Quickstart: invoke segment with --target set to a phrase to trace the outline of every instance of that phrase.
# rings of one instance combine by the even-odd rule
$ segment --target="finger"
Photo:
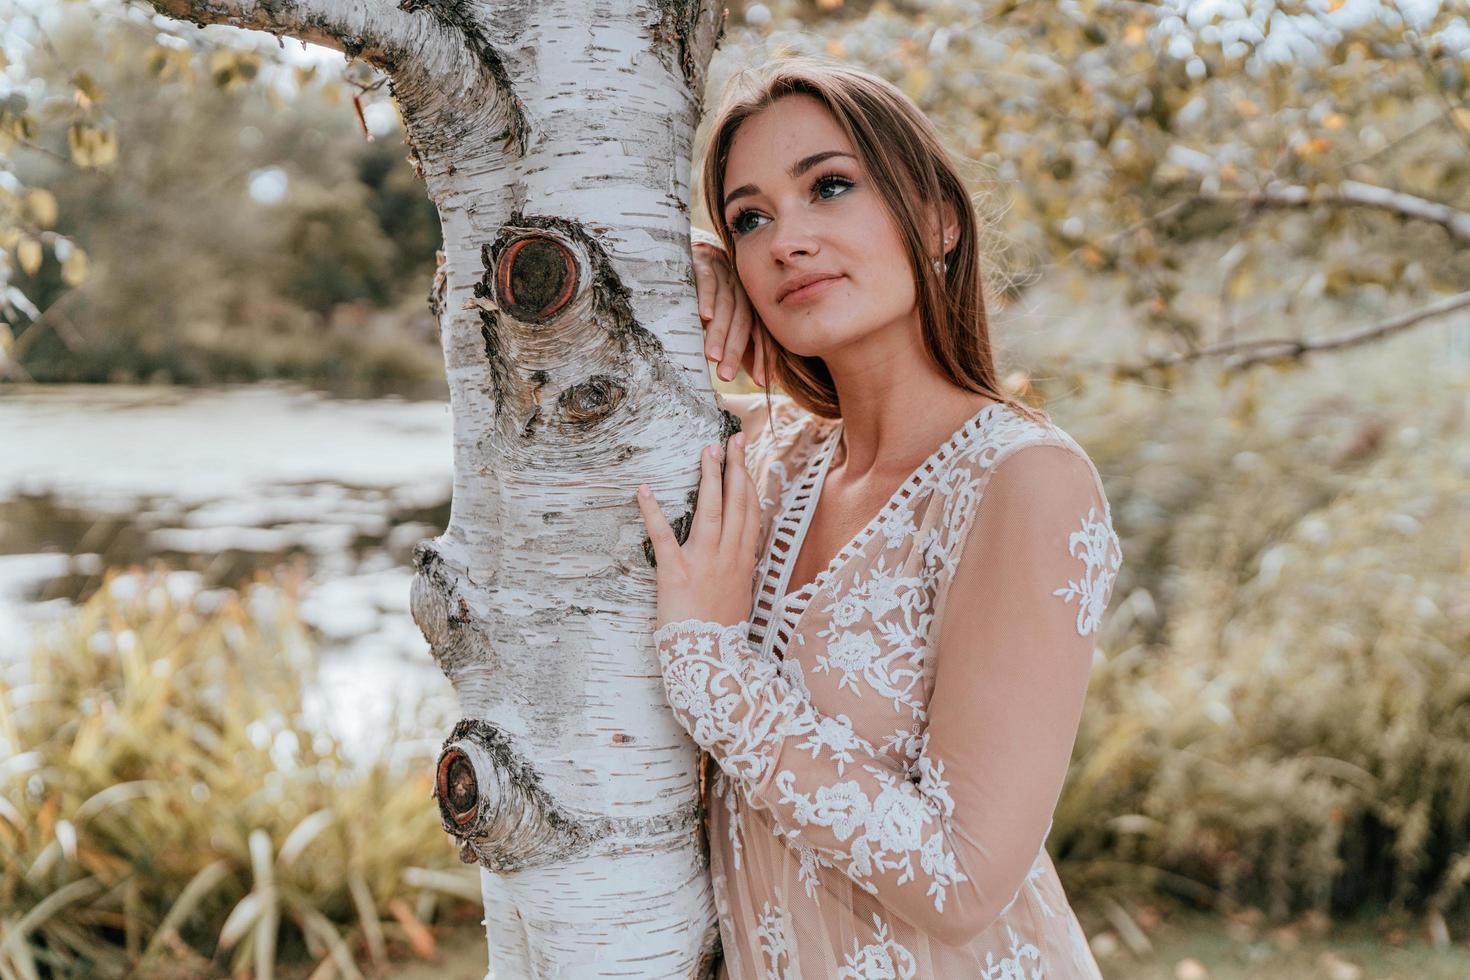
[[[750,375],[757,383],[763,386],[766,384],[766,364],[767,356],[766,351],[768,339],[763,323],[762,324],[757,316],[752,326],[753,368]]]
[[[678,547],[675,536],[651,491],[646,485],[640,485],[637,501],[654,553],[656,562],[663,566],[666,558]]]
[[[713,311],[713,297],[717,287],[715,274],[712,268],[706,263],[696,261],[694,265],[697,301],[699,308],[699,313],[702,323],[708,323]],[[709,359],[715,359],[710,338],[706,337],[706,354]]]
[[[723,360],[727,345],[726,336],[731,325],[731,311],[733,307],[734,289],[727,273],[719,273],[716,277],[718,285],[714,299],[713,312],[709,327],[711,339],[717,338],[714,357]]]
[[[738,301],[732,304],[732,317],[731,324],[724,347],[724,355],[718,371],[720,377],[725,380],[733,379],[746,356],[751,320],[748,304]]]
[[[755,364],[754,360],[758,347],[756,341],[759,325],[758,318],[747,294],[742,288],[737,295],[737,310],[748,319],[747,334],[747,341],[743,348],[741,358],[741,366],[753,380],[755,376],[754,370]]]
[[[722,517],[721,536],[721,548],[727,552],[739,550],[746,518],[746,480],[744,474],[744,442],[743,433],[738,433],[728,442],[724,478],[724,502],[725,512]]]
[[[714,453],[714,447],[708,446],[700,454],[700,480],[693,523],[685,547],[693,546],[697,549],[712,549],[718,544],[721,524],[721,483],[718,460]]]

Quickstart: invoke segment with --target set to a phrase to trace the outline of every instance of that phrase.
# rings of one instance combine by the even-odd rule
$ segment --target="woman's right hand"
[[[766,385],[766,351],[769,340],[763,324],[754,310],[724,249],[705,238],[697,238],[692,245],[692,250],[699,313],[705,333],[705,352],[708,360],[720,362],[716,372],[721,379],[728,381],[734,378],[738,368],[743,368],[758,385]]]

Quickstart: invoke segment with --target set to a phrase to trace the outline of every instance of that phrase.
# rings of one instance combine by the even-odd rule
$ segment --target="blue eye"
[[[833,173],[827,173],[816,178],[812,185],[812,189],[815,193],[825,186],[834,186],[842,189],[842,193],[831,196],[820,198],[824,200],[831,200],[835,197],[839,197],[856,184],[853,181],[839,174]],[[741,209],[729,222],[729,226],[733,234],[737,237],[742,236],[748,230],[743,223],[746,216],[756,214],[752,209]]]

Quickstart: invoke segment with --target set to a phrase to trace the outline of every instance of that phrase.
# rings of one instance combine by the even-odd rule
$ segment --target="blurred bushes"
[[[145,25],[84,3],[65,6],[49,45],[36,46],[26,70],[34,76],[63,80],[84,66],[121,143],[116,163],[106,170],[83,170],[41,153],[18,153],[15,163],[23,179],[55,193],[62,227],[87,250],[91,268],[87,281],[69,293],[49,252],[36,274],[16,281],[44,312],[42,328],[29,340],[23,331],[16,355],[25,372],[38,381],[144,381],[206,383],[276,377],[325,382],[365,395],[386,388],[442,387],[442,353],[427,302],[439,240],[438,215],[406,159],[409,151],[397,129],[368,142],[334,88],[299,77],[300,91],[286,103],[273,82],[217,87],[206,78],[159,76],[155,33]]]
[[[244,594],[181,590],[164,575],[117,575],[33,652],[23,684],[0,690],[0,976],[193,977],[234,973],[253,964],[255,976],[267,976],[278,954],[286,961],[335,959],[340,976],[358,976],[353,957],[384,961],[411,948],[422,956],[433,952],[432,922],[441,890],[457,897],[448,911],[479,919],[478,876],[460,866],[429,799],[437,741],[412,732],[388,738],[393,757],[348,760],[337,741],[305,723],[303,694],[313,684],[314,656],[288,584],[257,583]]]
[[[1444,356],[1441,332],[1329,358],[1317,369],[1280,374],[1260,371],[1219,388],[1207,383],[1183,386],[1162,403],[1122,390],[1090,396],[1074,421],[1059,418],[1090,450],[1106,482],[1126,558],[1105,624],[1074,760],[1049,843],[1071,888],[1081,897],[1134,886],[1168,892],[1215,907],[1255,906],[1276,917],[1306,909],[1337,916],[1378,906],[1448,916],[1470,912],[1470,464],[1470,371]]]

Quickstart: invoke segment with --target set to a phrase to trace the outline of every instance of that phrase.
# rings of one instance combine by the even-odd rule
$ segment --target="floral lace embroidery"
[[[942,828],[925,835],[925,824],[941,813],[951,815],[954,805],[942,776],[943,761],[931,764],[924,758],[919,786],[922,799],[902,789],[900,780],[884,768],[867,765],[861,767],[878,781],[880,788],[876,799],[870,800],[856,780],[818,787],[812,795],[795,791],[794,776],[788,769],[776,773],[777,805],[789,808],[798,824],[829,827],[840,842],[853,838],[846,852],[836,851],[840,859],[848,861],[847,875],[871,893],[875,893],[873,883],[862,881],[877,872],[894,870],[902,872],[895,882],[900,885],[916,878],[913,856],[918,853],[920,868],[931,878],[927,894],[933,898],[936,911],[942,912],[948,886],[970,879],[958,870],[957,856],[947,846]]]
[[[782,736],[794,733],[789,726],[802,695],[785,682],[787,695],[773,699],[762,696],[779,676],[774,658],[758,660],[743,639],[749,628],[748,620],[729,626],[691,618],[665,624],[654,632],[667,699],[696,743],[708,751],[726,774],[756,785],[768,775]],[[718,642],[718,657],[713,651]]]
[[[986,951],[986,963],[981,974],[981,980],[1043,980],[1045,973],[1042,965],[1040,952],[1034,944],[1021,942],[1013,927],[1007,924],[1006,929],[1010,945],[1009,949],[1010,955],[996,962],[992,951]],[[1028,960],[1035,964],[1034,969],[1027,969],[1022,960]]]
[[[877,913],[873,913],[874,931],[874,942],[862,946],[857,939],[853,939],[853,951],[845,956],[844,966],[836,975],[837,980],[913,980],[917,975],[917,960],[911,952],[890,935],[890,928]]]
[[[858,681],[882,697],[890,700],[895,713],[905,708],[919,722],[927,718],[920,681],[924,678],[924,661],[933,619],[930,595],[921,576],[902,576],[887,568],[881,554],[867,574],[856,573],[848,590],[827,593],[832,596],[823,611],[829,614],[831,625],[818,630],[816,635],[827,641],[826,652],[817,656],[814,672],[840,672],[839,689],[846,688],[859,698],[863,693]],[[848,630],[868,615],[876,630]]]
[[[900,885],[927,874],[935,909],[942,912],[948,887],[967,880],[942,831],[954,810],[942,764],[925,755],[928,692],[923,684],[932,628],[934,598],[957,566],[962,543],[992,467],[1012,449],[1028,444],[1076,446],[1065,434],[1005,413],[990,413],[986,426],[939,465],[928,494],[913,493],[873,528],[882,533],[882,549],[857,548],[844,566],[867,554],[851,576],[839,565],[808,601],[827,598],[825,628],[815,635],[827,640],[807,668],[833,675],[835,687],[859,699],[866,685],[914,721],[908,731],[899,726],[875,748],[860,735],[854,721],[872,723],[875,717],[816,712],[798,658],[762,652],[748,620],[730,627],[694,619],[669,624],[655,633],[671,706],[694,738],[721,764],[714,786],[726,805],[735,868],[741,866],[741,818],[748,802],[779,807],[799,825],[832,828],[817,848],[788,826],[771,822],[770,832],[797,856],[797,877],[811,899],[821,884],[819,869],[844,870],[849,882],[877,897],[872,875],[894,869]],[[1068,603],[1078,597],[1077,630],[1084,635],[1097,630],[1122,556],[1106,510],[1100,519],[1094,506],[1067,539],[1067,552],[1084,564],[1082,575],[1050,593]],[[877,941],[864,947],[855,939],[842,977],[912,977],[913,957],[891,938],[876,914]],[[1019,980],[1041,976],[1041,954],[1007,924],[1011,951],[998,962],[987,952],[985,978]],[[865,771],[873,780],[842,779],[797,789],[793,772],[774,770],[781,749],[828,760],[836,777]],[[781,920],[762,916],[762,951],[771,950],[769,974],[776,977],[780,956],[794,954]],[[1037,886],[1046,872],[1044,848],[1001,914],[1002,918],[1029,886],[1043,916],[1056,915]],[[883,553],[909,543],[921,559],[918,575],[902,575],[903,551],[891,569]],[[787,506],[786,462],[776,458],[766,469],[777,481],[765,486]],[[938,522],[919,533],[914,519],[924,506],[943,506]],[[795,643],[807,640],[802,630],[792,628]],[[829,845],[834,835],[845,847]]]
[[[757,923],[755,931],[762,953],[766,961],[766,977],[770,980],[798,980],[790,967],[790,949],[784,926],[784,911],[780,905],[773,906],[768,902],[763,902],[761,915]],[[779,964],[780,959],[786,959],[786,964]]]
[[[727,812],[728,832],[733,858],[733,863],[736,869],[741,868],[741,852],[742,848],[741,833],[743,829],[744,812],[738,807],[736,796],[728,782],[725,771],[721,770],[716,773],[714,784],[715,793],[722,799]]]
[[[1110,593],[1112,581],[1121,564],[1121,550],[1118,537],[1107,520],[1097,520],[1095,507],[1091,507],[1082,521],[1082,529],[1072,532],[1068,540],[1068,552],[1083,561],[1085,569],[1082,579],[1052,592],[1069,603],[1074,596],[1080,597],[1077,622],[1077,632],[1084,636],[1095,631],[1098,627]]]

